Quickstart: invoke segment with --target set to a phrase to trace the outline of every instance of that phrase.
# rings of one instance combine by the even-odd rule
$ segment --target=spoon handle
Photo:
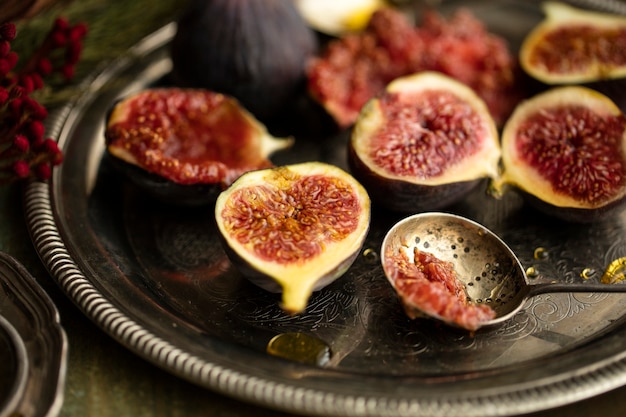
[[[529,296],[548,293],[583,293],[588,292],[611,293],[626,293],[626,285],[620,283],[610,284],[605,284],[596,282],[590,283],[569,283],[548,282],[544,283],[529,284]]]

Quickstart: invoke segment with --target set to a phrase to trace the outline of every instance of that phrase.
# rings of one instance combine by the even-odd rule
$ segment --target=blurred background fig
[[[568,221],[584,223],[603,219],[622,211],[626,200],[626,118],[616,104],[608,97],[594,90],[579,86],[557,87],[534,96],[518,106],[504,128],[502,135],[502,154],[503,174],[494,184],[494,192],[500,196],[509,185],[521,191],[530,203],[548,214]]]
[[[227,254],[235,266],[253,283],[270,292],[282,293],[281,308],[289,314],[295,314],[303,312],[313,291],[319,290],[343,275],[351,265],[359,253],[368,232],[370,223],[370,200],[366,191],[350,174],[335,166],[319,162],[308,162],[250,172],[243,175],[217,198],[215,210],[216,220]]]
[[[388,85],[385,92],[367,103],[362,110],[353,129],[349,145],[348,159],[353,175],[365,186],[374,202],[393,211],[413,213],[443,208],[464,198],[486,178],[497,177],[500,156],[499,139],[495,124],[485,103],[467,86],[445,75],[433,72],[424,72],[396,79]]]
[[[626,38],[626,16],[617,15],[581,9],[560,2],[547,2],[542,5],[546,18],[527,35],[520,50],[520,64],[529,75],[547,84],[574,84],[626,77],[626,49],[624,45]]]
[[[294,141],[290,138],[276,138],[269,134],[264,125],[257,120],[234,99],[219,93],[197,89],[160,88],[140,91],[117,102],[107,116],[105,133],[106,149],[112,163],[132,182],[159,199],[176,204],[194,205],[214,203],[217,195],[243,173],[252,170],[266,168],[274,165],[268,158],[275,152],[291,146]]]
[[[273,119],[288,106],[293,106],[294,99],[305,89],[305,67],[307,59],[317,52],[318,40],[313,30],[306,23],[291,0],[192,0],[188,8],[178,21],[177,30],[171,45],[172,72],[175,83],[180,86],[213,90],[235,97],[247,109],[263,122]]]

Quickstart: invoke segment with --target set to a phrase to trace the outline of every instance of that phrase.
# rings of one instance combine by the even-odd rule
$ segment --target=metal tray
[[[0,416],[51,417],[58,415],[62,406],[65,384],[67,353],[67,339],[60,322],[59,314],[50,298],[23,266],[10,256],[0,251]]]
[[[201,386],[262,406],[308,415],[383,416],[487,416],[520,414],[554,407],[599,394],[626,383],[626,354],[622,348],[626,330],[626,296],[613,294],[558,294],[533,297],[516,317],[500,327],[471,335],[424,320],[407,320],[383,274],[377,257],[383,235],[401,216],[374,208],[372,228],[361,255],[345,276],[313,296],[305,314],[290,318],[278,308],[278,296],[264,292],[242,278],[227,260],[218,240],[211,207],[183,208],[154,201],[118,176],[104,156],[103,134],[105,115],[115,99],[166,80],[171,67],[167,47],[176,29],[172,23],[143,41],[127,55],[83,83],[84,93],[53,116],[47,130],[58,139],[66,158],[49,183],[31,182],[25,196],[28,224],[36,249],[60,286],[86,315],[127,348],[163,368]],[[472,218],[492,229],[512,247],[526,267],[535,267],[542,279],[573,282],[585,271],[597,278],[611,261],[626,256],[626,215],[591,225],[569,225],[533,212],[514,192],[497,202],[478,190],[463,202],[446,210]],[[439,2],[444,13],[460,6],[467,7],[516,48],[524,34],[543,17],[535,1],[494,1]],[[290,332],[306,333],[326,342],[333,354],[324,366],[297,363],[267,354],[265,349],[272,336]],[[277,164],[317,159],[345,167],[345,144],[348,132],[330,137],[296,137],[296,147],[276,160]],[[617,11],[624,4],[600,1],[586,4]]]

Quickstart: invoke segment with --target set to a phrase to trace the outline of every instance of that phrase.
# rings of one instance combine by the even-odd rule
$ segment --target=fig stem
[[[495,178],[490,180],[486,191],[488,195],[496,199],[500,200],[504,196],[505,192],[508,187],[507,183],[500,178]]]

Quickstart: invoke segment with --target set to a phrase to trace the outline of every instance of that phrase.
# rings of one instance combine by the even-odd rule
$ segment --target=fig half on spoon
[[[390,229],[382,243],[381,260],[385,274],[397,293],[409,317],[414,318],[425,316],[437,319],[451,325],[472,331],[508,320],[521,309],[526,299],[542,293],[571,292],[626,292],[626,285],[595,283],[561,283],[553,282],[531,283],[520,261],[511,249],[497,235],[478,223],[460,216],[446,213],[431,212],[414,215],[401,220]]]

